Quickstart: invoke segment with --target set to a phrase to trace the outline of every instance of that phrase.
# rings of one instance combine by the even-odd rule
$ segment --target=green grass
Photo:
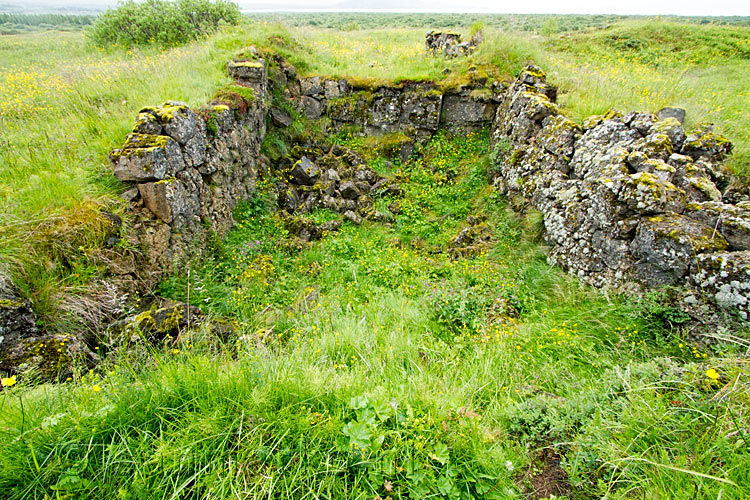
[[[128,352],[113,353],[102,368],[64,385],[13,388],[2,393],[0,487],[11,498],[39,498],[59,494],[82,498],[229,498],[427,498],[520,498],[532,477],[546,466],[539,459],[542,448],[556,449],[570,478],[569,498],[630,498],[680,498],[699,492],[705,497],[744,498],[747,494],[750,454],[743,435],[748,394],[740,386],[720,400],[715,396],[723,384],[746,374],[746,367],[729,344],[706,351],[665,327],[647,306],[587,289],[546,264],[538,246],[527,239],[535,223],[513,214],[485,183],[487,136],[453,137],[441,133],[426,147],[421,158],[393,169],[406,194],[391,226],[369,223],[345,228],[299,252],[284,250],[285,233],[262,195],[237,211],[238,224],[212,259],[163,283],[161,293],[190,302],[236,323],[240,337],[222,346],[206,332],[185,332],[176,345],[130,347]],[[469,215],[486,219],[493,232],[486,251],[456,260],[440,252]],[[712,382],[704,372],[709,366],[719,370],[722,382]],[[345,144],[363,148],[355,139],[340,137]],[[310,216],[323,221],[330,215],[320,211]],[[384,207],[397,200],[386,198],[376,202]]]
[[[160,52],[155,49],[107,52],[90,48],[80,33],[49,33],[0,37],[0,240],[0,274],[9,275],[26,296],[31,298],[42,317],[54,323],[62,293],[101,274],[95,255],[103,240],[101,216],[97,212],[103,209],[121,213],[125,206],[116,196],[125,189],[112,175],[108,155],[132,128],[135,114],[141,107],[171,100],[184,101],[196,107],[208,101],[217,89],[230,81],[224,70],[228,59],[256,37],[263,41],[268,31],[239,28],[194,45]]]

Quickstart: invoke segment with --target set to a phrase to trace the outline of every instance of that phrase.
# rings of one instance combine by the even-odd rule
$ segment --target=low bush
[[[119,46],[130,47],[138,45],[150,45],[173,46],[183,44],[215,32],[223,23],[238,24],[241,16],[238,6],[229,0],[179,0],[175,1],[165,0],[147,0],[143,2],[128,0],[114,9],[110,9],[100,16],[88,33],[89,38],[98,46]]]

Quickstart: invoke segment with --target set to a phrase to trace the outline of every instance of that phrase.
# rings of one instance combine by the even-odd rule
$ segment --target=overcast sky
[[[244,11],[267,10],[306,10],[310,11],[333,10],[401,11],[440,12],[529,13],[589,14],[654,15],[663,14],[713,16],[750,16],[750,0],[631,0],[616,2],[608,2],[597,0],[574,0],[570,1],[550,0],[536,0],[531,2],[500,0],[328,0],[235,0]],[[116,5],[118,0],[0,0],[0,10],[4,5],[21,6],[33,10],[46,7],[74,9],[78,7],[102,9]]]
[[[265,0],[241,0],[237,2],[243,9],[266,8],[273,4],[277,9],[282,7],[312,10],[333,9],[343,5],[348,10],[360,5],[372,10],[372,5],[379,5],[380,9],[408,11],[412,10],[423,11],[509,13],[553,13],[568,14],[572,13],[591,14],[664,14],[714,16],[750,16],[750,0],[632,0],[616,2],[609,2],[597,0],[575,0],[571,1],[549,0],[536,0],[532,2],[525,2],[501,0],[458,0],[412,1],[408,0],[367,2],[332,0],[305,1],[295,0],[283,0],[276,2]]]

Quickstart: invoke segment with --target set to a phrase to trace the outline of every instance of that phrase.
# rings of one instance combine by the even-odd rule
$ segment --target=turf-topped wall
[[[683,131],[680,110],[663,110],[659,116],[635,112],[624,115],[614,111],[586,119],[582,127],[563,116],[549,96],[553,94],[541,69],[528,65],[505,94],[497,110],[493,130],[495,185],[512,197],[524,199],[543,214],[546,236],[552,248],[549,260],[597,287],[640,289],[672,285],[682,289],[682,306],[699,318],[710,319],[705,303],[747,318],[750,293],[750,202],[733,192],[731,178],[719,164],[732,149],[728,140],[705,127],[688,134]]]
[[[368,135],[403,134],[402,157],[410,155],[415,143],[424,143],[440,128],[466,132],[489,126],[502,96],[501,87],[480,82],[441,92],[434,83],[408,83],[389,86],[365,87],[352,82],[315,77],[300,79],[295,69],[280,58],[274,58],[274,74],[269,76],[265,60],[248,52],[250,57],[232,61],[226,67],[236,81],[203,110],[193,111],[184,103],[168,102],[161,106],[141,109],[133,133],[128,135],[122,148],[114,150],[111,155],[115,177],[133,186],[123,195],[133,208],[136,224],[128,233],[133,246],[140,249],[144,268],[137,271],[139,277],[150,275],[157,279],[163,273],[200,254],[211,234],[223,236],[232,224],[232,210],[255,189],[255,180],[259,166],[269,161],[260,154],[270,103],[269,86],[274,85],[310,119],[330,118],[333,130],[349,127]],[[327,164],[319,178],[314,176],[302,183],[303,191],[293,183],[280,190],[280,209],[303,211],[312,195],[322,204],[348,214],[350,220],[373,217],[367,195],[372,187],[359,186],[356,197],[349,192],[349,185],[375,174],[350,168],[339,169]],[[298,170],[316,157],[314,144],[305,144],[305,158],[293,158],[289,171]],[[292,119],[280,108],[270,108],[270,124],[283,129]],[[132,266],[122,265],[114,268],[130,273]],[[388,184],[373,182],[379,188],[389,189]],[[349,161],[349,168],[362,163]],[[319,165],[310,165],[316,172]]]

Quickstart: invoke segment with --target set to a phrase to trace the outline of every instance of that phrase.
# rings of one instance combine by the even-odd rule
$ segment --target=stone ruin
[[[615,111],[587,118],[581,126],[562,115],[550,96],[556,95],[541,69],[528,65],[505,94],[498,108],[492,133],[497,187],[512,198],[519,198],[543,213],[546,238],[552,246],[549,262],[559,265],[589,284],[602,288],[642,290],[670,285],[682,289],[682,306],[698,320],[710,318],[715,307],[746,320],[750,307],[750,200],[736,192],[730,176],[720,165],[733,146],[707,126],[687,134],[680,125],[685,113],[667,108],[657,115],[633,112],[624,115]]]
[[[471,54],[483,40],[480,32],[475,33],[468,41],[462,42],[462,35],[454,32],[442,32],[433,30],[426,34],[425,39],[426,52],[431,55],[442,55],[451,58]]]
[[[547,83],[542,70],[530,64],[511,85],[480,81],[447,92],[428,82],[365,88],[348,81],[316,77],[300,79],[292,66],[276,56],[270,68],[262,57],[252,56],[228,62],[227,71],[250,98],[230,93],[195,111],[179,101],[142,109],[123,146],[110,154],[115,176],[131,187],[122,195],[132,209],[122,235],[130,251],[110,249],[107,264],[115,282],[154,285],[163,275],[200,256],[212,238],[224,236],[233,224],[232,212],[239,202],[252,196],[258,174],[271,168],[270,160],[259,153],[268,125],[282,129],[292,124],[291,115],[270,105],[269,86],[274,85],[311,120],[326,117],[333,129],[349,128],[366,135],[402,134],[401,157],[405,159],[440,128],[462,131],[491,127],[494,184],[518,210],[536,209],[543,214],[545,236],[552,249],[548,260],[596,287],[639,291],[669,285],[680,290],[681,307],[700,322],[723,314],[746,320],[750,309],[750,200],[739,191],[721,164],[732,145],[708,126],[687,134],[680,125],[685,113],[673,108],[655,114],[611,112],[586,119],[581,126],[562,115],[555,103],[556,89]],[[300,144],[273,167],[287,175],[276,186],[278,209],[286,228],[302,245],[340,227],[342,221],[384,220],[373,207],[373,196],[385,192],[399,196],[398,185],[367,168],[364,161],[348,149],[336,146],[326,150],[315,144]],[[98,361],[81,334],[49,334],[39,331],[29,303],[7,293],[0,300],[0,370],[13,373],[38,364],[45,378],[66,375],[74,359],[90,364]],[[161,305],[147,320],[158,336],[166,335],[166,328],[200,317],[182,305]],[[486,230],[458,235],[451,248],[459,255],[485,243]],[[318,225],[299,215],[322,205],[339,214],[341,219]],[[159,314],[171,320],[158,325]]]

